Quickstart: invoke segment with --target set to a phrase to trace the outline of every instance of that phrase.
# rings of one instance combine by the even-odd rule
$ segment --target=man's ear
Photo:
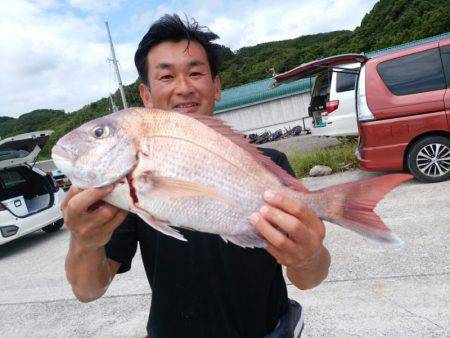
[[[220,101],[221,99],[221,83],[220,79],[218,75],[216,75],[214,79],[214,98],[216,101]]]
[[[148,88],[148,87],[141,83],[139,86],[139,88],[140,96],[143,102],[145,108],[153,108],[153,104],[151,96],[150,91]]]

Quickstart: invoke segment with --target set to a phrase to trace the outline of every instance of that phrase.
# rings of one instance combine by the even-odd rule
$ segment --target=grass
[[[295,172],[298,179],[309,175],[310,169],[317,165],[323,165],[331,167],[334,172],[341,172],[356,168],[357,166],[357,162],[355,156],[355,150],[357,146],[357,142],[355,138],[340,138],[341,145],[321,149],[313,153],[297,156],[293,156],[288,159]]]

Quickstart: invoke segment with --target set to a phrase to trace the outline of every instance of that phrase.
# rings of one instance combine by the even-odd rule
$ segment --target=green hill
[[[293,39],[264,43],[249,47],[244,47],[234,52],[223,45],[223,63],[219,72],[224,89],[266,78],[271,76],[270,68],[275,68],[276,72],[280,73],[308,61],[336,54],[351,52],[369,52],[415,40],[429,37],[450,31],[450,0],[381,0],[374,7],[363,19],[360,26],[353,31],[337,31],[303,36]],[[103,98],[95,102],[89,104],[77,111],[67,114],[59,110],[40,109],[23,115],[16,119],[0,117],[0,134],[2,138],[20,133],[52,128],[55,132],[41,154],[41,158],[48,158],[53,144],[63,135],[83,123],[111,112],[109,98]],[[138,91],[139,84],[137,81],[125,87],[126,96],[130,106],[142,106]],[[121,100],[118,91],[114,95],[114,101],[118,104]]]
[[[22,115],[16,119],[8,117],[0,117],[0,138],[6,138],[4,137],[15,135],[32,131],[48,129],[49,123],[63,123],[65,118],[64,111],[60,110],[43,109],[39,109]]]

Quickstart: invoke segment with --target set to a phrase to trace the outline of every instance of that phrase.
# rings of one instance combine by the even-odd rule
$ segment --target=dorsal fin
[[[269,158],[265,156],[252,144],[244,137],[244,135],[234,130],[228,125],[220,119],[215,117],[189,113],[184,115],[195,119],[224,136],[243,149],[260,162],[263,166],[277,177],[279,178],[282,184],[294,190],[302,192],[307,192],[306,187],[277,165]]]

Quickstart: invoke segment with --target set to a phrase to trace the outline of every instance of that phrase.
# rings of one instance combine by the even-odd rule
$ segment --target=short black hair
[[[207,28],[199,25],[193,18],[191,21],[186,17],[185,23],[177,14],[170,15],[166,14],[152,24],[148,31],[142,39],[136,51],[134,60],[141,82],[149,86],[147,76],[148,70],[147,59],[147,55],[151,48],[163,42],[168,41],[177,42],[182,40],[195,41],[201,44],[205,50],[213,79],[217,75],[219,67],[221,52],[221,47],[217,44],[210,42],[220,37]]]

